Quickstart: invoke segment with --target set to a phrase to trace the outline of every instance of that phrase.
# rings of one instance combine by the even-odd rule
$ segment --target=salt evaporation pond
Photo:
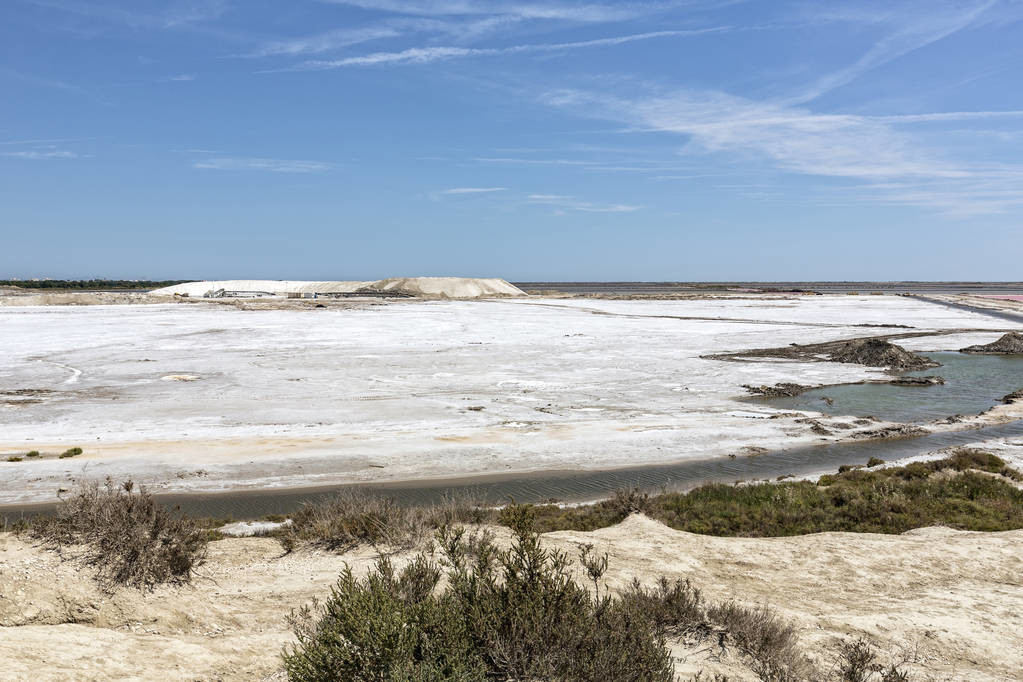
[[[892,461],[949,447],[995,438],[1023,436],[1023,421],[963,431],[940,432],[918,437],[796,447],[752,457],[718,458],[659,465],[596,471],[549,471],[532,474],[482,476],[458,480],[412,481],[374,484],[361,487],[393,498],[404,505],[437,503],[448,497],[469,497],[498,505],[512,499],[522,502],[595,500],[621,489],[634,488],[653,492],[685,490],[704,483],[775,478],[782,475],[806,475],[835,469],[842,464],[863,464],[873,456]],[[944,352],[925,354],[943,366],[905,374],[917,376],[940,374],[947,382],[940,386],[908,387],[881,384],[847,385],[811,390],[798,397],[762,399],[773,407],[826,412],[835,415],[874,415],[889,421],[922,422],[954,414],[977,414],[995,405],[1000,397],[1023,386],[1023,356],[989,356]],[[177,505],[187,514],[241,519],[294,512],[301,504],[322,501],[349,485],[294,490],[250,491],[216,494],[172,494],[159,496],[163,504]],[[830,407],[820,400],[825,394],[835,401]]]
[[[843,464],[865,464],[872,456],[892,461],[948,447],[964,445],[988,439],[1023,436],[1023,420],[1007,424],[963,431],[941,432],[919,437],[799,447],[752,457],[722,458],[600,471],[549,471],[532,474],[483,476],[457,480],[417,481],[274,491],[252,491],[216,494],[171,494],[157,496],[163,505],[178,506],[185,514],[220,518],[253,519],[268,515],[292,513],[304,504],[325,501],[338,492],[355,487],[392,498],[401,505],[425,505],[439,503],[447,499],[471,499],[490,504],[503,504],[512,500],[523,503],[592,501],[609,496],[615,491],[633,488],[652,493],[682,491],[710,482],[729,483],[746,480],[772,480],[782,475],[803,476],[836,469]]]
[[[488,475],[469,478],[376,483],[358,487],[392,497],[401,504],[432,504],[450,497],[467,496],[488,503],[561,501],[575,502],[599,499],[621,489],[636,488],[650,492],[687,490],[703,483],[776,478],[782,475],[808,475],[833,470],[844,464],[863,464],[873,456],[892,461],[945,448],[996,438],[1023,436],[1023,420],[971,430],[934,433],[918,437],[793,447],[751,457],[717,458],[595,471],[546,471],[527,474]],[[905,374],[919,376],[938,374],[946,380],[945,385],[908,387],[885,384],[852,384],[812,390],[793,398],[756,399],[774,408],[823,412],[837,416],[872,415],[888,421],[923,422],[951,415],[980,413],[997,404],[1002,396],[1023,387],[1023,356],[970,355],[953,352],[925,353],[943,366]],[[196,516],[243,519],[293,512],[305,503],[323,501],[340,490],[353,487],[342,485],[313,488],[244,491],[202,494],[158,494],[163,505],[179,506],[182,512]],[[0,513],[8,516],[49,510],[53,504],[5,506]],[[821,400],[825,395],[835,401],[830,406]]]
[[[1003,396],[1023,387],[1023,355],[976,355],[953,352],[939,352],[922,354],[942,365],[935,368],[903,373],[902,376],[939,375],[946,381],[944,385],[922,386],[900,386],[881,384],[857,384],[833,386],[810,390],[793,397],[760,398],[757,402],[779,409],[820,412],[834,416],[874,416],[887,421],[910,423],[919,423],[957,414],[978,414],[997,404]]]

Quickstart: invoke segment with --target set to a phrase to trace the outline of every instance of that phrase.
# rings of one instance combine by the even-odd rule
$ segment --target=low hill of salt
[[[499,296],[523,296],[524,292],[503,279],[491,278],[425,277],[393,278],[381,280],[363,287],[360,291],[375,291],[397,293],[418,297],[461,298],[475,298]]]
[[[214,291],[261,293],[277,295],[312,293],[352,293],[371,283],[366,281],[298,281],[276,280],[215,280],[190,282],[153,290],[150,294],[156,296],[179,296],[200,297]]]
[[[202,297],[217,291],[248,293],[260,293],[281,296],[292,294],[371,293],[375,292],[406,295],[416,297],[463,299],[500,296],[522,296],[524,292],[502,279],[491,278],[419,277],[415,278],[394,278],[375,281],[296,281],[274,280],[221,280],[190,282],[162,288],[149,292],[154,296],[175,296]]]

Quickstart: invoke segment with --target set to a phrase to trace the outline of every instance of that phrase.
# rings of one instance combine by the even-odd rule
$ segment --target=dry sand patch
[[[561,532],[545,535],[545,541],[575,555],[579,544],[590,543],[611,555],[606,581],[613,589],[623,587],[635,577],[648,584],[661,575],[690,578],[711,600],[734,598],[748,604],[767,604],[798,625],[800,639],[810,652],[823,651],[845,636],[867,635],[895,653],[912,652],[915,658],[909,666],[917,679],[1013,680],[1023,666],[1023,532],[973,533],[937,528],[920,529],[900,536],[836,533],[767,539],[718,538],[675,531],[645,517],[635,516],[616,526],[592,532]],[[375,555],[368,547],[342,555],[303,550],[282,557],[276,540],[240,537],[211,543],[209,559],[192,587],[162,587],[149,594],[126,590],[104,595],[81,568],[9,534],[0,536],[0,653],[9,679],[151,679],[156,672],[168,679],[260,679],[276,673],[280,648],[291,639],[284,614],[316,597],[323,599],[346,561],[358,572],[365,571]],[[674,647],[680,676],[704,669],[727,673],[735,679],[750,679],[735,655],[713,660],[714,649]],[[507,542],[507,529],[497,529],[501,542]]]

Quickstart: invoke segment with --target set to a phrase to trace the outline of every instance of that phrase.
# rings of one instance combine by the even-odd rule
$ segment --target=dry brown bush
[[[302,543],[306,543],[333,551],[344,551],[362,543],[398,550],[406,550],[418,546],[431,536],[435,529],[455,523],[482,523],[493,515],[478,502],[469,498],[449,498],[438,504],[427,507],[410,507],[398,505],[393,499],[357,489],[349,489],[340,492],[327,501],[319,504],[306,504],[292,516],[292,523],[277,531],[277,536],[288,551]]]
[[[108,590],[120,585],[143,588],[166,582],[185,583],[191,579],[195,568],[202,563],[205,557],[209,534],[192,520],[174,515],[157,504],[151,494],[143,487],[136,488],[130,480],[117,486],[108,478],[103,485],[95,481],[82,483],[60,503],[54,515],[35,519],[30,524],[30,533],[60,551],[70,551],[96,567],[100,581]]]

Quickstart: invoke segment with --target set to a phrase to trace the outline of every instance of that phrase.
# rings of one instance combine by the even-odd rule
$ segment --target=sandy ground
[[[680,533],[639,515],[617,526],[590,533],[562,532],[546,535],[547,541],[576,555],[580,544],[591,543],[611,556],[606,584],[616,590],[636,577],[649,584],[659,576],[688,577],[709,597],[771,606],[797,625],[802,645],[827,665],[833,646],[843,637],[868,636],[887,654],[912,660],[908,666],[917,680],[1012,680],[1023,667],[1023,532],[975,533],[928,527],[899,536],[835,533],[771,539],[728,539]],[[194,585],[180,588],[162,587],[149,594],[124,589],[110,596],[98,591],[87,570],[8,534],[0,536],[0,651],[4,680],[101,679],[149,679],[254,680],[272,678],[278,672],[280,648],[292,640],[284,614],[316,597],[322,599],[346,562],[362,573],[374,558],[369,549],[343,555],[304,550],[282,557],[276,541],[255,537],[213,542],[208,561]],[[706,648],[673,646],[680,677],[703,669],[725,673],[733,679],[753,679],[736,654],[716,660]]]
[[[779,448],[856,436],[856,429],[822,437],[792,417],[772,419],[777,409],[738,401],[744,384],[827,384],[877,378],[881,371],[850,364],[793,362],[727,362],[700,358],[706,354],[911,330],[858,325],[909,325],[915,330],[993,330],[1022,325],[901,296],[780,296],[776,297],[668,301],[551,300],[545,299],[398,303],[344,307],[245,310],[215,303],[20,307],[0,308],[0,455],[42,450],[44,459],[1,463],[0,503],[51,501],[58,489],[81,477],[132,477],[155,491],[217,491],[242,488],[289,487],[574,468],[604,468],[726,456],[750,447]],[[907,348],[945,351],[997,339],[999,332],[974,332],[908,339]],[[86,450],[80,458],[57,460],[56,454],[75,445]]]
[[[1018,314],[1023,314],[1023,301],[1014,298],[967,294],[950,295],[945,293],[937,295],[929,295],[924,298],[951,303],[963,304],[975,307],[989,309],[994,311]]]

